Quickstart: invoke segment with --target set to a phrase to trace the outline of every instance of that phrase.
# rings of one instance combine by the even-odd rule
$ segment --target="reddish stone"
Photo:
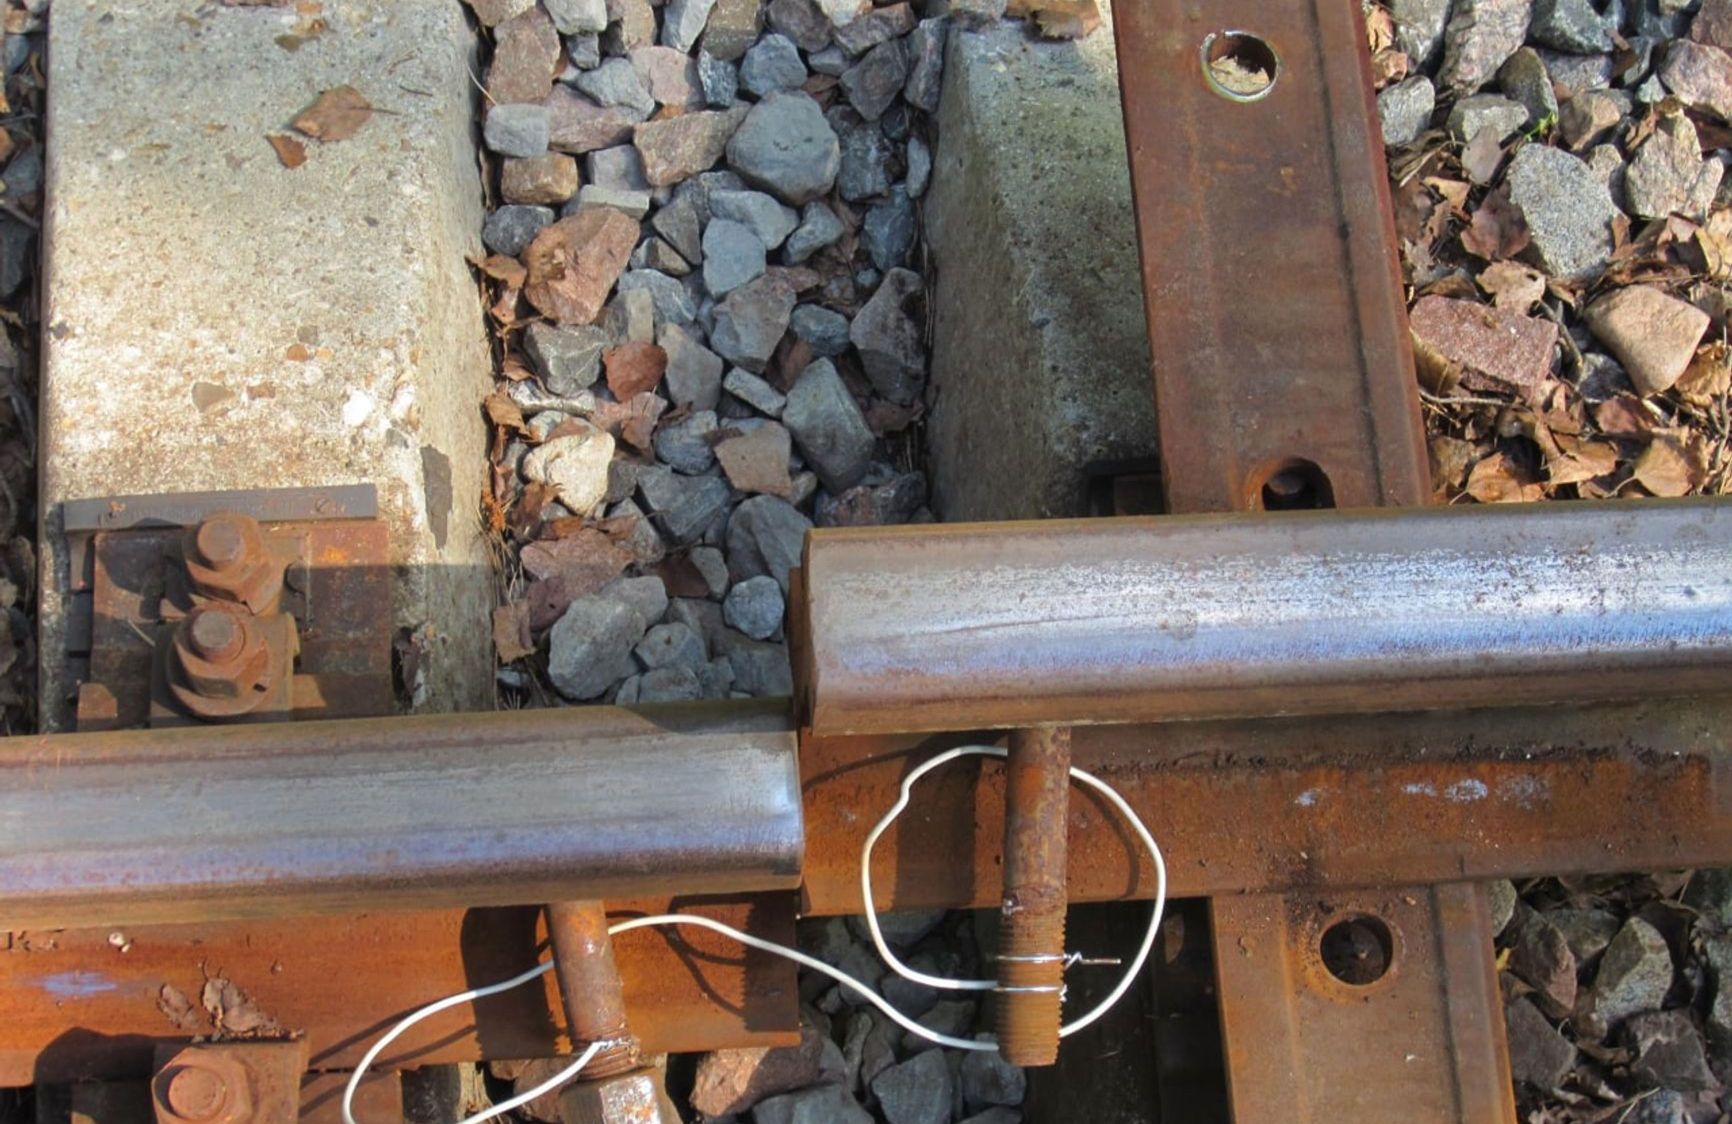
[[[642,157],[647,182],[656,186],[671,185],[712,167],[721,157],[729,140],[746,116],[749,107],[738,106],[728,110],[695,112],[664,120],[648,122],[637,127],[632,141]]]
[[[629,57],[635,72],[654,100],[661,105],[675,106],[687,111],[702,109],[706,102],[698,77],[696,58],[670,47],[653,45],[631,50]],[[714,11],[710,27],[714,28]]]
[[[610,207],[587,207],[543,229],[522,255],[528,276],[523,293],[538,310],[562,324],[592,324],[602,309],[615,283],[626,266],[639,234],[638,222]]]
[[[824,1074],[825,1034],[811,1024],[802,1022],[800,1045],[787,1047],[726,1049],[705,1055],[698,1064],[691,1099],[692,1108],[708,1117],[741,1114],[771,1095],[807,1087],[819,1081]]]
[[[508,203],[558,205],[572,198],[581,184],[575,158],[559,153],[545,153],[534,157],[504,159],[501,172],[501,194]]]
[[[589,99],[562,85],[554,89],[543,103],[549,112],[551,147],[563,152],[580,154],[623,143],[631,137],[636,124],[630,110],[622,107],[601,107]]]
[[[1724,50],[1732,50],[1732,0],[1703,0],[1702,6],[1694,19],[1689,36],[1692,40]]]
[[[1725,50],[1687,40],[1676,40],[1667,47],[1664,61],[1658,69],[1659,78],[1679,99],[1692,108],[1708,110],[1724,120],[1732,120],[1732,56]]]
[[[789,432],[777,423],[767,423],[756,428],[725,439],[716,444],[714,451],[730,483],[740,492],[769,494],[786,498],[791,494],[792,484],[788,469],[791,446]]]
[[[654,432],[661,416],[667,408],[668,402],[649,391],[634,394],[627,402],[597,402],[593,417],[594,423],[641,451],[651,451]]]
[[[1474,302],[1430,295],[1417,302],[1410,315],[1410,326],[1420,370],[1435,382],[1446,386],[1456,378],[1467,389],[1527,393],[1539,388],[1550,374],[1558,330],[1555,322],[1519,315]]]
[[[639,393],[653,390],[665,373],[667,365],[667,355],[659,345],[643,341],[630,341],[603,352],[603,359],[608,387],[618,401],[625,402]]]
[[[524,571],[535,579],[546,579],[559,574],[574,576],[591,591],[598,589],[620,573],[630,561],[630,555],[604,533],[581,527],[577,532],[559,538],[532,542],[523,546],[520,557]]]
[[[560,40],[549,16],[538,5],[507,20],[496,28],[494,57],[488,75],[488,96],[498,104],[541,102],[548,97],[562,65]]]
[[[1590,331],[1601,341],[1625,369],[1639,393],[1645,396],[1664,392],[1672,387],[1688,368],[1711,321],[1709,314],[1650,285],[1632,285],[1604,295],[1587,308],[1584,318]]]
[[[536,0],[465,0],[483,26],[491,28],[534,7]]]

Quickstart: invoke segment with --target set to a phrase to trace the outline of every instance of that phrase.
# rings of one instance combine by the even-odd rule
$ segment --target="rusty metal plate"
[[[405,1119],[402,1076],[398,1072],[369,1070],[356,1090],[354,1112],[356,1119],[371,1124],[384,1124]],[[301,1079],[299,1124],[344,1124],[341,1108],[343,1092],[351,1075],[350,1071],[306,1072]]]
[[[1347,895],[1257,895],[1216,897],[1209,903],[1216,942],[1216,969],[1234,1124],[1323,1124],[1390,1119],[1514,1124],[1516,1117],[1484,887],[1456,883],[1426,887],[1395,887]]]
[[[1725,748],[1723,731],[1732,726],[1732,699],[1570,707],[1073,728],[1073,761],[1121,790],[1166,849],[1173,896],[1302,891],[1456,880],[1724,865],[1732,861],[1732,753]],[[1003,775],[1000,765],[958,762],[921,784],[907,813],[879,840],[873,867],[880,908],[995,907],[1001,882]],[[822,915],[859,912],[859,849],[879,810],[894,802],[902,775],[938,748],[1000,737],[985,733],[923,737],[804,737],[801,750],[807,824],[804,891],[809,910]],[[1153,893],[1152,872],[1103,804],[1076,790],[1070,805],[1068,888],[1072,902],[1147,897]]]
[[[148,1076],[158,1042],[178,1043],[214,1028],[198,1004],[206,980],[222,976],[241,988],[263,1014],[283,1029],[304,1032],[313,1069],[351,1068],[375,1039],[404,1015],[433,1000],[514,975],[548,955],[539,907],[514,909],[392,913],[355,917],[130,928],[120,931],[125,951],[112,942],[110,929],[15,934],[0,960],[0,1087]],[[798,1041],[796,973],[792,963],[700,929],[636,931],[620,936],[615,945],[633,1029],[649,1052],[691,1052],[731,1046],[788,1045]],[[442,1013],[408,1032],[379,1062],[386,1070],[445,1062],[554,1056],[569,1050],[552,972],[544,981]],[[610,903],[610,915],[618,917],[676,909],[704,914],[774,942],[794,943],[792,893]],[[191,1012],[176,1018],[180,1007],[166,987],[191,1002]]]
[[[1422,504],[1428,496],[1428,467],[1407,328],[1386,170],[1359,7],[1350,0],[1208,0],[1148,0],[1113,11],[1152,357],[1160,446],[1169,509],[1178,513],[1263,508],[1263,488],[1276,474],[1312,466],[1337,507]],[[1207,54],[1232,46],[1228,32],[1244,32],[1273,51],[1277,69],[1274,85],[1257,101],[1232,100],[1209,85]]]
[[[370,485],[322,489],[297,489],[119,497],[66,504],[65,523],[72,569],[73,627],[68,629],[66,659],[85,668],[78,701],[79,728],[85,731],[185,721],[167,701],[158,664],[159,637],[193,607],[182,571],[181,540],[184,529],[217,512],[236,511],[259,518],[270,555],[288,574],[283,607],[296,619],[299,644],[296,672],[280,701],[248,719],[378,716],[393,711],[390,640],[390,578],[388,536]]]

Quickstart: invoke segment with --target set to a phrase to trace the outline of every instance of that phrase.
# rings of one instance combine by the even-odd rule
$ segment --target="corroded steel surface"
[[[1513,1122],[1509,1065],[1484,887],[1454,883],[1425,887],[1390,887],[1358,894],[1221,896],[1210,900],[1234,1124],[1312,1121]],[[1361,971],[1338,976],[1322,951],[1338,941],[1367,942],[1347,964]]]
[[[612,947],[606,912],[599,900],[552,903],[546,907],[546,922],[566,1025],[581,1047],[594,1042],[608,1042],[584,1070],[588,1077],[610,1077],[638,1067],[637,1046],[629,1037],[622,981]]]
[[[1723,731],[1732,727],[1732,699],[1705,699],[1474,711],[1082,727],[1073,728],[1073,761],[1121,790],[1167,851],[1172,896],[1318,890],[1539,875],[1723,865],[1732,855],[1732,784]],[[882,837],[873,857],[880,908],[997,907],[1001,883],[1003,775],[1000,765],[959,762],[921,784],[907,813]],[[893,802],[902,775],[937,748],[1001,737],[986,732],[943,736],[807,738],[801,748],[809,828],[803,888],[809,908],[820,915],[859,912],[858,855],[875,810]],[[1068,890],[1073,902],[1147,897],[1153,893],[1152,872],[1108,808],[1083,792],[1070,803]]]
[[[1732,690],[1732,510],[1715,500],[1695,500],[1401,510],[1323,511],[817,531],[808,540],[804,573],[811,678],[804,685],[808,724],[818,734],[959,730],[1035,725],[1450,708],[1496,699],[1502,705],[1574,702],[1587,684],[1603,700]]]
[[[1392,212],[1360,11],[1351,0],[1211,0],[1207,3],[1149,0],[1113,11],[1155,385],[1156,410],[1168,508],[1176,512],[1239,510],[1259,506],[1262,485],[1299,459],[1321,471],[1339,508],[1422,503],[1429,493],[1427,461],[1395,245]],[[1280,63],[1273,87],[1259,100],[1244,103],[1220,96],[1205,80],[1204,40],[1227,31],[1246,31],[1266,42]]]
[[[65,519],[70,561],[66,681],[81,680],[76,711],[82,731],[187,723],[189,706],[171,690],[170,634],[203,597],[233,594],[274,623],[278,609],[294,618],[269,629],[277,664],[294,659],[293,674],[278,666],[266,700],[244,709],[246,721],[374,716],[392,713],[391,582],[386,526],[377,517],[372,486],[116,497],[66,504]],[[232,534],[209,536],[212,550],[238,549],[234,579],[201,563],[198,526],[212,515],[217,529],[227,525]],[[43,705],[53,713],[61,701],[45,698]]]
[[[616,708],[607,707],[17,738],[0,743],[0,901],[13,928],[129,924],[391,908],[509,905],[580,897],[787,889],[798,884],[803,837],[794,736],[782,703]]]
[[[156,1044],[212,1033],[213,1024],[201,1005],[202,988],[212,978],[228,979],[274,1025],[306,1034],[313,1069],[351,1068],[380,1033],[411,1011],[438,998],[515,975],[548,955],[541,908],[461,910],[15,934],[0,961],[0,1086],[148,1076]],[[627,1011],[646,1052],[702,1051],[728,1045],[782,1045],[798,1040],[796,973],[789,961],[749,950],[713,932],[691,929],[626,932],[615,942]],[[379,1060],[386,1069],[455,1061],[553,1056],[571,1051],[552,972],[542,982],[451,1009],[412,1029]],[[793,895],[765,894],[725,898],[661,899],[610,903],[613,918],[676,909],[699,912],[773,941],[793,943]],[[124,953],[109,940],[116,930],[127,940]]]
[[[1004,856],[996,964],[995,1020],[1000,1051],[1013,1065],[1051,1065],[1056,1061],[1062,1010],[1067,905],[1066,864],[1070,791],[1071,734],[1068,728],[1050,727],[1012,733],[1005,762],[1006,810],[1004,821]]]

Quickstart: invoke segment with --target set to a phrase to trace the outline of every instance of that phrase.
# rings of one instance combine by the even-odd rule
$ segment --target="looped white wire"
[[[885,941],[878,919],[871,877],[871,855],[879,839],[909,805],[913,786],[934,769],[965,756],[1008,757],[1008,749],[994,746],[963,746],[941,752],[910,771],[901,783],[898,800],[875,825],[863,845],[861,868],[861,887],[868,929],[876,951],[892,971],[907,979],[931,987],[950,990],[997,990],[997,980],[965,980],[927,975],[903,963]],[[1090,1026],[1112,1008],[1138,978],[1157,937],[1166,899],[1167,877],[1163,854],[1153,837],[1129,803],[1112,787],[1083,769],[1071,767],[1070,778],[1102,794],[1132,828],[1151,857],[1156,872],[1156,890],[1150,920],[1139,949],[1115,987],[1101,1002],[1082,1016],[1060,1028],[1061,1039]]]
[[[697,915],[665,914],[628,919],[608,926],[609,935],[655,926],[693,926],[717,932],[752,948],[778,955],[849,987],[904,1030],[954,1050],[997,1050],[996,1040],[963,1039],[937,1032],[912,1020],[856,978],[801,951],[756,937],[719,921]],[[871,890],[870,857],[877,840],[907,806],[913,784],[935,768],[964,756],[1007,756],[1002,747],[970,746],[948,750],[921,764],[903,780],[898,801],[870,833],[861,853],[861,882],[869,929],[878,952],[897,974],[933,987],[984,991],[996,987],[996,981],[963,981],[925,975],[904,966],[884,943]],[[1156,892],[1148,928],[1138,952],[1113,990],[1093,1009],[1060,1029],[1061,1039],[1084,1029],[1110,1010],[1138,978],[1156,939],[1166,900],[1167,876],[1163,854],[1141,819],[1118,792],[1091,774],[1073,767],[1070,778],[1099,792],[1124,817],[1151,856],[1156,872]],[[344,1124],[358,1124],[353,1112],[353,1098],[366,1072],[388,1046],[420,1021],[451,1008],[512,989],[539,978],[554,968],[551,959],[505,981],[453,995],[430,1004],[403,1019],[369,1048],[345,1085],[341,1108]],[[535,1087],[463,1120],[460,1124],[480,1124],[536,1099],[577,1075],[609,1041],[592,1042],[569,1065]]]

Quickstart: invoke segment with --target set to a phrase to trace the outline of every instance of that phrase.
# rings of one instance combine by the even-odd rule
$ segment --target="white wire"
[[[686,914],[660,914],[628,919],[609,926],[610,935],[653,926],[694,926],[717,932],[750,947],[781,956],[851,988],[903,1029],[945,1047],[967,1050],[997,1050],[996,1041],[959,1038],[937,1032],[910,1019],[858,979],[799,950],[759,938],[711,918]],[[995,981],[967,981],[928,976],[903,965],[884,943],[871,891],[870,856],[879,837],[908,806],[912,785],[937,767],[965,756],[1008,756],[1004,747],[966,746],[945,751],[922,763],[903,780],[897,804],[875,825],[862,850],[862,887],[868,924],[876,949],[896,973],[934,987],[982,991],[996,986]],[[1116,986],[1095,1008],[1060,1029],[1061,1039],[1086,1028],[1112,1008],[1139,976],[1156,939],[1166,900],[1167,876],[1163,855],[1152,835],[1123,796],[1101,779],[1074,767],[1070,771],[1071,778],[1101,793],[1127,821],[1151,856],[1156,870],[1156,891],[1149,925],[1138,951]],[[353,1113],[353,1100],[363,1076],[384,1050],[411,1027],[444,1010],[512,989],[544,976],[554,965],[548,960],[502,982],[448,996],[412,1013],[375,1042],[361,1059],[345,1087],[341,1106],[344,1124],[359,1124]],[[534,1088],[468,1118],[459,1124],[479,1124],[534,1100],[575,1076],[608,1042],[592,1042],[572,1063]]]
[[[965,756],[1007,757],[1007,749],[993,746],[963,746],[939,753],[910,772],[902,781],[898,800],[870,831],[862,851],[861,886],[867,924],[875,949],[891,970],[908,979],[931,987],[955,990],[991,990],[997,986],[996,980],[962,980],[928,975],[903,964],[883,938],[872,889],[870,857],[878,840],[908,806],[914,784],[938,767]],[[1070,778],[1101,793],[1129,823],[1152,858],[1156,874],[1156,891],[1151,917],[1139,950],[1113,990],[1095,1008],[1060,1029],[1060,1037],[1069,1036],[1092,1024],[1116,1004],[1140,974],[1155,941],[1165,905],[1167,876],[1162,852],[1141,819],[1117,791],[1087,771],[1071,767]]]

